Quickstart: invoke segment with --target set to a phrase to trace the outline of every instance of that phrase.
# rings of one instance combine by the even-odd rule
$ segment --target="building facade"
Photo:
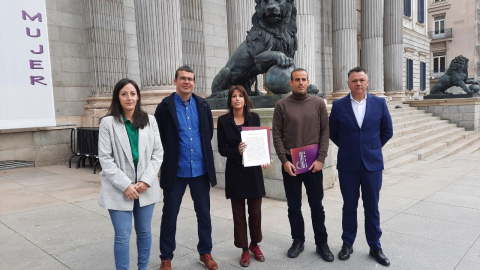
[[[430,0],[404,0],[404,14],[403,18],[404,34],[404,79],[403,83],[407,99],[418,99],[428,93],[430,86],[429,76],[430,64],[430,39],[428,35],[428,27],[429,23],[427,17],[427,7]]]
[[[128,77],[138,82],[142,90],[142,102],[148,112],[152,113],[162,98],[175,90],[173,79],[176,68],[181,65],[191,65],[196,73],[196,93],[202,96],[208,96],[213,78],[225,64],[238,45],[242,42],[251,26],[251,18],[255,10],[255,0],[83,0],[45,0],[47,13],[55,110],[57,127],[32,130],[15,130],[1,131],[0,136],[9,136],[19,142],[0,146],[0,160],[17,159],[38,160],[38,151],[46,144],[55,142],[48,140],[37,143],[38,132],[61,133],[61,150],[47,162],[41,164],[57,163],[69,156],[69,133],[61,126],[92,127],[98,126],[98,118],[106,114],[114,84],[123,77]],[[348,94],[347,71],[359,64],[367,69],[370,80],[369,91],[376,95],[385,96],[390,100],[404,100],[415,92],[428,91],[428,80],[422,89],[419,75],[424,62],[424,69],[429,70],[429,40],[426,36],[428,23],[419,21],[416,0],[411,0],[411,17],[404,15],[405,0],[296,0],[298,49],[295,58],[296,65],[309,71],[310,79],[330,101]],[[413,74],[413,89],[408,89],[408,70]],[[31,143],[22,143],[21,136],[26,136]],[[409,60],[413,60],[413,68],[407,70]]]
[[[468,79],[478,81],[480,80],[480,60],[479,55],[480,49],[479,34],[479,21],[480,1],[476,0],[465,0],[461,1],[443,0],[433,0],[428,8],[429,32],[431,39],[430,48],[431,52],[430,57],[430,81],[432,86],[445,73],[448,68],[451,61],[457,56],[462,55],[469,59],[468,74]],[[460,89],[451,89],[450,92],[458,91]]]

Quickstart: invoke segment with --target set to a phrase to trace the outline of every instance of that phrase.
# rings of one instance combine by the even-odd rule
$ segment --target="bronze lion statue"
[[[446,91],[448,88],[455,86],[461,87],[466,93],[472,93],[472,90],[465,84],[478,84],[473,81],[467,81],[468,75],[468,63],[469,59],[461,55],[459,55],[452,60],[449,67],[447,71],[431,89],[430,94],[447,94]]]
[[[239,46],[227,62],[224,68],[221,69],[212,82],[212,97],[226,97],[226,91],[231,85],[243,85],[250,95],[260,95],[256,81],[256,76],[265,72],[274,65],[286,68],[294,65],[293,57],[297,49],[297,40],[296,35],[297,31],[296,20],[297,10],[293,0],[278,0],[274,1],[256,0],[255,12],[252,18],[252,28],[247,33],[246,39]],[[251,92],[251,87],[255,82],[255,90]]]

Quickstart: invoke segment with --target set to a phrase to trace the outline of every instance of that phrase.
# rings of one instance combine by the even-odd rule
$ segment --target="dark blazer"
[[[161,140],[164,147],[164,159],[160,171],[160,187],[163,189],[169,189],[173,188],[177,173],[178,167],[180,141],[178,127],[178,122],[174,98],[175,92],[169,96],[164,98],[157,107],[154,115],[158,124]],[[213,121],[210,106],[204,99],[192,93],[192,97],[196,102],[200,127],[201,139],[202,145],[201,145],[206,164],[207,172],[211,186],[215,186],[217,182],[212,149],[211,142],[213,135]]]
[[[380,171],[384,169],[382,148],[393,135],[392,121],[384,98],[378,97],[367,93],[367,100],[365,116],[361,127],[359,127],[354,114],[351,103],[350,94],[333,102],[331,113],[329,121],[330,127],[330,139],[339,147],[337,161],[337,169],[340,171],[353,172],[358,170],[362,161],[368,171]]]
[[[242,199],[249,198],[256,198],[265,196],[265,189],[261,166],[247,167],[242,166],[242,157],[239,152],[238,147],[241,141],[241,136],[232,116],[228,114],[218,117],[217,127],[218,149],[220,154],[227,158],[225,173],[225,186],[226,198]],[[251,114],[245,116],[244,126],[260,126],[260,120],[258,114],[252,112]]]

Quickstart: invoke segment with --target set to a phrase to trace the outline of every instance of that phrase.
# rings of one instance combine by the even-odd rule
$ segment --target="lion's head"
[[[253,24],[258,23],[266,27],[277,28],[282,25],[288,25],[292,20],[296,30],[296,15],[297,11],[293,0],[280,0],[276,1],[266,0],[256,0],[256,5],[255,9],[256,11],[253,17]]]
[[[252,29],[263,33],[261,39],[265,40],[265,45],[269,44],[270,50],[283,52],[286,56],[293,57],[297,49],[297,37],[296,39],[297,27],[296,22],[297,10],[294,3],[294,0],[256,0],[255,12],[252,18]],[[249,41],[248,36],[246,41]]]
[[[454,75],[458,73],[462,73],[466,75],[468,74],[468,63],[469,59],[461,55],[459,55],[452,60],[448,69],[446,73],[449,75]]]

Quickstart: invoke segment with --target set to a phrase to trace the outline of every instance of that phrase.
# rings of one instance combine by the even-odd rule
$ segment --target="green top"
[[[123,115],[123,118],[130,143],[132,155],[134,164],[137,165],[138,163],[139,156],[138,145],[139,139],[138,128],[134,127],[131,121],[129,120]]]

